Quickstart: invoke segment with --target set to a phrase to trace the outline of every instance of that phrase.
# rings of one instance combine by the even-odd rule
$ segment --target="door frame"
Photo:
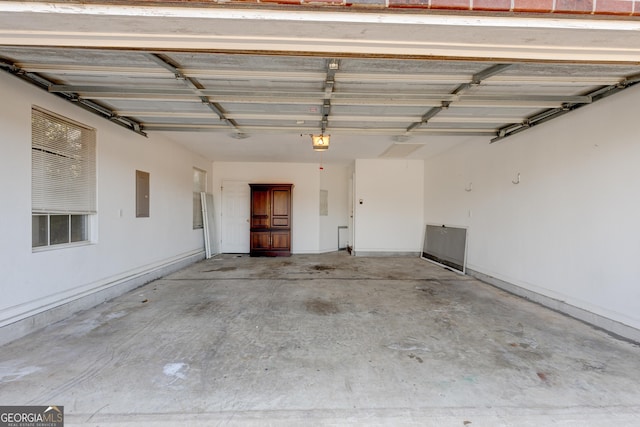
[[[223,179],[221,186],[221,198],[220,221],[221,226],[220,241],[220,253],[244,253],[248,254],[250,250],[250,192],[249,181],[233,179]],[[226,207],[229,201],[226,197],[230,192],[225,193],[225,186],[229,187],[230,185],[246,186],[247,191],[246,194],[246,217],[245,219],[246,227],[242,232],[246,234],[246,238],[241,242],[237,242],[237,245],[232,246],[233,250],[229,250],[229,242],[225,243],[225,237],[229,237],[225,234],[225,230],[229,230],[231,226],[236,226],[236,223],[229,225],[228,215],[224,215]],[[238,252],[238,247],[244,248]]]

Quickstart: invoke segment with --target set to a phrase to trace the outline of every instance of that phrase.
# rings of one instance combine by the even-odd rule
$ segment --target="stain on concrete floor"
[[[328,265],[315,265],[311,267],[313,270],[320,271],[328,271],[335,270],[336,268],[336,267]]]
[[[315,314],[324,315],[337,314],[339,311],[338,305],[334,302],[317,299],[313,299],[305,302],[305,306],[308,311]]]
[[[214,269],[206,270],[201,271],[203,272],[218,272],[233,271],[237,269],[237,267],[230,266],[228,267],[222,267]]]
[[[454,274],[420,259],[351,257],[343,253],[294,256],[285,260],[224,255],[194,265],[0,348],[0,403],[33,404],[52,402],[63,405],[70,425],[302,425],[462,425],[464,420],[473,420],[473,425],[640,425],[640,347],[467,277]]]

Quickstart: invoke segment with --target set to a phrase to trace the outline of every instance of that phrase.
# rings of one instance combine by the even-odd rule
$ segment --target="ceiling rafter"
[[[326,76],[324,82],[324,96],[322,108],[321,133],[322,135],[326,132],[328,124],[328,119],[331,112],[331,100],[335,87],[335,78],[341,62],[335,58],[327,60],[326,69]]]
[[[180,118],[193,119],[210,117],[210,113],[194,112],[173,112],[165,111],[161,112],[153,111],[119,110],[119,114],[133,117],[166,118]],[[482,123],[497,124],[515,120],[519,120],[519,117],[462,117],[434,117],[431,122],[438,123],[461,124],[468,123]],[[356,121],[363,122],[377,122],[404,123],[415,118],[408,116],[398,116],[392,115],[381,117],[366,115],[341,115],[332,117],[332,121],[337,123],[342,122]],[[291,115],[285,113],[277,114],[255,113],[231,113],[226,116],[233,119],[250,120],[267,120],[287,122],[291,122]],[[296,115],[297,120],[311,121],[318,120],[317,115],[310,114],[306,115]]]
[[[429,128],[416,131],[418,135],[477,136],[489,137],[495,135],[495,130],[491,129],[473,128],[462,129],[458,128]],[[145,123],[145,129],[152,131],[174,131],[197,132],[206,132],[214,130],[223,130],[227,127],[223,125],[209,124],[193,125],[195,124],[161,124]],[[397,134],[397,128],[371,128],[363,129],[359,127],[332,127],[332,131],[345,135],[382,135],[393,136]],[[280,133],[284,130],[282,126],[263,126],[253,125],[251,126],[243,126],[244,131],[253,131],[263,133]],[[287,131],[299,134],[310,133],[314,131],[313,127],[292,126],[287,127]]]
[[[176,79],[181,81],[198,96],[203,104],[204,104],[214,112],[218,117],[221,120],[234,129],[235,132],[242,135],[243,133],[239,125],[235,120],[227,118],[223,107],[216,102],[211,101],[208,96],[202,92],[205,88],[197,79],[185,75],[180,69],[180,65],[176,63],[173,59],[164,54],[146,53],[145,56],[146,56],[157,64],[173,73]]]
[[[589,100],[571,98],[523,99],[524,95],[519,99],[510,100],[503,98],[497,99],[490,96],[482,98],[463,99],[456,102],[456,107],[465,108],[484,107],[503,108],[546,108],[558,106],[565,102],[589,103]],[[335,94],[331,101],[331,106],[364,106],[413,107],[440,106],[442,102],[441,98],[404,99],[399,97],[387,98],[354,98],[346,99]],[[283,97],[262,95],[250,96],[219,95],[214,97],[220,102],[231,104],[249,104],[264,105],[275,104],[306,105],[315,106],[323,103],[324,98],[317,96],[313,98]],[[142,101],[169,102],[194,103],[201,103],[201,101],[194,98],[192,94],[186,95],[167,94],[167,93],[150,94],[96,93],[86,92],[81,95],[88,99]]]
[[[314,104],[320,101],[325,101],[328,93],[330,101],[336,105],[412,105],[416,106],[433,104],[439,106],[443,102],[455,102],[461,105],[471,105],[476,106],[485,103],[495,106],[503,105],[512,107],[525,106],[546,106],[565,103],[591,103],[590,96],[546,95],[497,94],[491,95],[458,94],[416,93],[405,94],[374,92],[332,92],[333,84],[326,84],[324,93],[306,91],[292,92],[265,90],[259,93],[255,91],[239,90],[201,89],[199,93],[204,96],[210,97],[227,102],[248,103],[280,103],[285,102]],[[86,98],[96,98],[117,97],[121,94],[123,98],[145,95],[155,96],[160,95],[181,97],[192,94],[193,90],[186,88],[174,88],[131,86],[100,86],[78,85],[50,85],[49,92],[70,92],[79,93]]]
[[[588,104],[582,103],[572,103],[568,102],[557,108],[549,109],[528,117],[518,123],[514,123],[501,127],[497,132],[497,136],[492,139],[491,143],[496,142],[561,116],[584,106]],[[640,72],[626,77],[614,84],[599,88],[591,92],[586,95],[594,102],[615,94],[635,85],[640,83]]]
[[[495,64],[473,75],[469,82],[461,84],[450,94],[458,97],[465,91],[472,87],[480,85],[482,81],[503,71],[510,67],[513,64]],[[420,121],[415,122],[408,126],[405,132],[405,136],[406,136],[415,129],[426,124],[429,120],[438,114],[444,109],[448,109],[453,101],[446,100],[441,102],[440,106],[433,107],[423,115]]]
[[[302,81],[321,81],[326,77],[326,72],[308,71],[263,71],[239,69],[206,69],[191,67],[184,67],[180,70],[186,75],[198,78],[208,78],[220,80],[242,80],[246,79],[265,80]],[[94,65],[59,64],[33,63],[25,62],[19,65],[25,71],[41,73],[62,73],[72,75],[115,75],[159,77],[165,76],[170,79],[163,70],[146,67]],[[614,84],[619,80],[615,74],[585,75],[556,75],[550,76],[525,74],[523,75],[495,75],[485,80],[484,84],[518,85],[525,84],[542,84],[554,86],[561,85],[603,85]],[[336,81],[341,83],[350,82],[367,82],[378,83],[411,81],[418,83],[428,83],[433,82],[454,84],[473,78],[469,74],[455,73],[445,74],[431,73],[427,74],[405,73],[398,75],[383,73],[363,73],[342,71],[336,77]]]
[[[56,95],[68,101],[76,104],[82,108],[100,116],[132,131],[146,137],[147,135],[143,130],[140,123],[128,117],[121,116],[111,109],[101,104],[91,100],[85,99],[73,92],[55,92]],[[50,80],[36,73],[26,71],[16,64],[0,58],[0,68],[40,88],[48,91],[53,84]]]

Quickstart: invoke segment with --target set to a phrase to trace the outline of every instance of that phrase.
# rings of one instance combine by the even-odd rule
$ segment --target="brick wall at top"
[[[480,12],[484,14],[538,14],[605,15],[622,17],[627,16],[640,17],[640,0],[131,0],[127,1],[119,0],[51,0],[51,2],[66,3],[103,4],[112,4],[174,6],[192,6],[225,5],[230,6],[237,5],[261,7],[277,5],[302,8],[323,6],[337,11],[343,8],[368,9],[420,10],[447,11],[463,11],[467,13]]]
[[[640,16],[640,0],[343,0],[291,0],[292,2],[303,4],[324,3],[341,4],[347,6],[371,6],[375,5],[380,7],[435,10],[468,11],[510,13],[564,14]],[[280,0],[266,0],[278,2]]]

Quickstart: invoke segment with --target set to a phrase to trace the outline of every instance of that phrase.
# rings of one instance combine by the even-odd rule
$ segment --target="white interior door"
[[[250,253],[250,189],[248,182],[223,180],[222,186],[221,227],[221,253]]]

